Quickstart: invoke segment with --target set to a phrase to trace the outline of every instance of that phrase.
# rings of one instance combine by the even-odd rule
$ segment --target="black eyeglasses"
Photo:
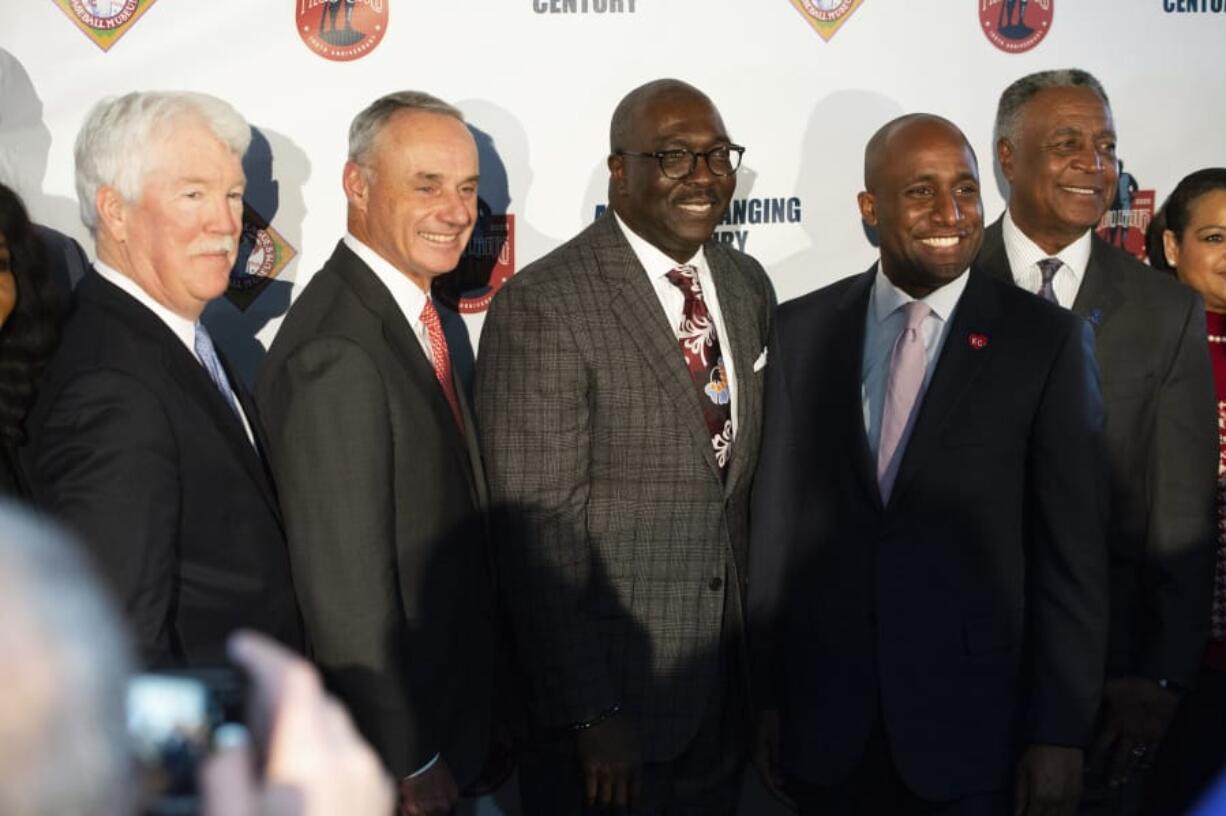
[[[684,179],[693,173],[700,157],[704,159],[711,173],[717,176],[730,176],[738,171],[745,148],[739,145],[729,144],[714,147],[706,151],[698,152],[683,148],[651,152],[615,151],[615,155],[657,159],[663,176],[675,180]]]

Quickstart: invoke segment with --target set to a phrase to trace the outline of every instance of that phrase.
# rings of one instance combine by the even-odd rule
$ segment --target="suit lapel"
[[[335,270],[369,311],[373,313],[380,321],[384,338],[399,360],[433,418],[447,446],[461,463],[469,480],[474,499],[478,492],[474,484],[474,475],[465,437],[471,432],[471,417],[465,415],[465,433],[461,435],[442,389],[439,385],[433,369],[410,325],[389,291],[366,265],[341,242],[326,266]],[[457,395],[464,406],[464,390],[457,384]]]
[[[1096,336],[1100,335],[1100,330],[1111,318],[1125,301],[1125,297],[1117,282],[1103,262],[1103,255],[1107,244],[1096,236],[1091,237],[1091,254],[1087,267],[1072,308],[1074,312],[1090,323]]]
[[[934,448],[951,409],[959,403],[970,389],[975,377],[995,352],[991,339],[1000,306],[990,283],[982,272],[972,268],[964,291],[958,303],[934,371],[916,417],[914,426],[906,447],[892,494],[892,500],[904,493],[917,472]],[[977,348],[969,342],[970,335],[979,335],[986,339],[986,345]]]
[[[592,226],[592,248],[595,263],[612,290],[608,308],[641,352],[646,367],[654,373],[667,397],[676,405],[679,413],[714,474],[720,475],[710,437],[694,385],[681,353],[674,329],[669,326],[651,281],[609,212]]]
[[[264,465],[243,428],[242,423],[204,368],[178,337],[154,314],[133,298],[95,273],[88,273],[78,288],[81,295],[118,314],[125,325],[142,334],[157,348],[166,371],[186,394],[191,402],[206,413],[258,488],[275,515],[280,518],[275,495]],[[257,424],[253,407],[240,396],[240,402],[254,428]],[[241,395],[242,390],[238,380],[227,366],[226,371],[236,395]]]
[[[715,288],[726,336],[720,338],[722,354],[730,355],[736,376],[734,399],[736,403],[737,423],[737,436],[733,444],[724,493],[729,496],[744,478],[748,478],[749,458],[739,451],[757,449],[760,425],[751,419],[760,416],[761,388],[757,387],[753,364],[761,350],[761,330],[758,325],[755,307],[757,300],[747,284],[745,276],[736,266],[732,257],[716,244],[708,244],[705,254]]]
[[[875,465],[868,442],[864,421],[862,389],[862,367],[865,338],[865,326],[870,295],[876,272],[875,265],[853,283],[837,305],[834,318],[836,323],[829,335],[834,339],[834,347],[828,350],[833,369],[829,389],[837,400],[835,404],[836,415],[833,427],[850,429],[853,436],[852,449],[853,469],[866,493],[880,509],[881,503]],[[825,384],[818,383],[817,388],[827,388]],[[797,355],[809,350],[796,350]]]

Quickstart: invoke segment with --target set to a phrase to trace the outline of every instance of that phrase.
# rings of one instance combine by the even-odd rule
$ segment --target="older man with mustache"
[[[207,303],[225,292],[237,251],[245,181],[241,160],[250,140],[250,127],[230,105],[210,96],[188,93],[134,93],[99,103],[87,118],[76,143],[76,179],[83,219],[96,238],[97,263],[79,284],[61,345],[45,373],[27,425],[30,441],[21,454],[34,499],[78,530],[120,600],[145,660],[154,666],[208,663],[223,660],[226,635],[240,627],[260,630],[299,650],[304,643],[276,496],[262,456],[262,433],[253,405],[223,361],[199,318]]]

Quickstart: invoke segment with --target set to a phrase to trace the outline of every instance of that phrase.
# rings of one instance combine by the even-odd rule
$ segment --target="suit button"
[[[712,591],[718,591],[722,588],[723,584],[723,579],[719,577],[715,577],[710,580],[709,585],[709,589]]]

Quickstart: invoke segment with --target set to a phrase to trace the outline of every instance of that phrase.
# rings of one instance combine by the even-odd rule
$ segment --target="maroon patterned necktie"
[[[679,344],[701,403],[715,458],[722,474],[726,474],[732,443],[731,392],[726,378],[718,333],[703,296],[696,267],[684,264],[667,273],[668,280],[680,289],[684,296],[684,314],[679,331]]]

